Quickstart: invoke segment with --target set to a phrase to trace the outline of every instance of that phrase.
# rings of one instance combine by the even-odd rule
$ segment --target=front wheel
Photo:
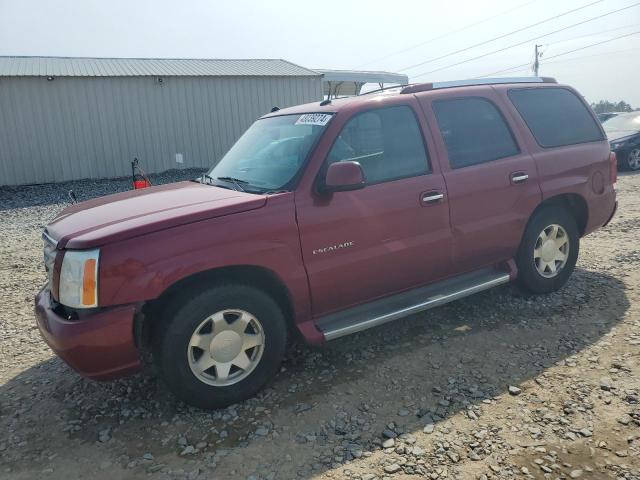
[[[546,293],[558,290],[565,284],[575,268],[579,249],[579,234],[575,220],[571,214],[564,209],[550,206],[542,209],[534,214],[525,231],[516,259],[518,270],[518,281],[523,288],[533,293]]]
[[[186,295],[169,308],[160,325],[154,330],[154,358],[161,376],[174,394],[188,404],[207,409],[224,407],[255,395],[277,371],[285,352],[287,332],[285,320],[281,310],[273,299],[260,290],[245,285],[223,285],[210,288],[190,296]]]

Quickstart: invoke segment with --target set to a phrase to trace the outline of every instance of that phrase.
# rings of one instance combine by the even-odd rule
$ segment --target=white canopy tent
[[[336,98],[340,96],[351,96],[360,94],[363,86],[368,83],[375,83],[382,89],[386,84],[397,85],[407,85],[409,76],[402,74],[378,71],[363,71],[335,70],[315,69],[317,72],[322,74],[323,93],[326,98]]]

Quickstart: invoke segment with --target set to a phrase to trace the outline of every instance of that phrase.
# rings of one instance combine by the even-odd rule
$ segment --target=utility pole
[[[537,44],[535,45],[534,56],[533,71],[535,76],[537,77],[539,72],[539,59],[541,55],[541,53],[539,53],[539,47],[541,47],[542,46]]]

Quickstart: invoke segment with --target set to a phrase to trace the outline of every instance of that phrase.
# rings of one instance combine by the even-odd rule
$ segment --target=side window
[[[361,113],[349,120],[337,138],[328,156],[329,163],[341,161],[358,161],[363,169],[367,183],[376,183],[429,173],[427,157],[422,136],[415,115],[409,106],[395,106]]]
[[[447,150],[451,168],[456,169],[515,155],[520,152],[511,132],[504,119],[493,103],[487,100],[475,97],[435,101],[433,105],[439,128],[444,140]]]
[[[604,140],[601,131],[590,113],[585,106],[575,94],[569,90],[562,88],[528,88],[510,90],[508,94],[512,102],[528,126],[540,147],[555,147]]]

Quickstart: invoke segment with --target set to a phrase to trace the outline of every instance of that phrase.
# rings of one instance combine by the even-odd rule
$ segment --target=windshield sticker
[[[327,114],[315,113],[311,113],[307,114],[302,114],[299,118],[295,123],[295,125],[315,125],[322,126],[326,125],[331,118],[331,115]]]

